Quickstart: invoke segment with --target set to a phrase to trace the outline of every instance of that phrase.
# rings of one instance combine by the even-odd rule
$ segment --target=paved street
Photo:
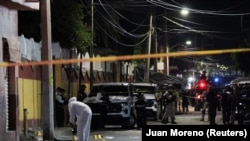
[[[128,130],[121,129],[121,127],[111,126],[106,126],[106,129],[102,130],[92,130],[91,133],[91,140],[89,141],[95,141],[104,139],[106,141],[141,141],[141,130],[134,129]],[[192,110],[194,108],[190,107],[191,111],[187,113],[183,113],[179,114],[176,115],[176,120],[177,124],[175,125],[209,125],[209,120],[208,122],[207,117],[206,115],[205,121],[200,121],[201,116],[201,112],[197,111],[196,112]],[[55,139],[58,140],[62,140],[66,141],[72,140],[71,128],[67,127],[63,127],[65,128],[56,128],[55,131]],[[216,123],[219,125],[222,125],[222,118],[221,113],[222,112],[218,111],[216,119]],[[148,121],[148,125],[173,125],[171,124],[162,124],[161,122],[157,121]]]

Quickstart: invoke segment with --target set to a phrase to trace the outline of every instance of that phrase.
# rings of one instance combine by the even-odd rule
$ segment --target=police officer
[[[100,113],[101,117],[99,121],[99,129],[101,129],[105,128],[105,125],[107,121],[107,115],[109,110],[110,102],[109,96],[108,93],[103,90],[101,90],[100,93],[101,93],[101,97],[100,100],[101,98],[100,109]]]
[[[215,121],[216,116],[217,112],[217,101],[218,99],[216,93],[213,89],[212,86],[209,86],[208,89],[208,91],[206,95],[207,100],[208,104],[208,110],[210,125],[214,125],[216,124]]]
[[[162,117],[162,94],[160,90],[159,91],[159,86],[158,88],[157,86],[155,95],[157,110],[157,114],[156,115],[157,121],[161,121]]]
[[[136,102],[135,101],[135,106],[137,118],[136,121],[137,119],[137,129],[139,129],[144,126],[146,125],[146,118],[147,120],[146,113],[146,104],[145,99],[142,93],[140,92],[138,92],[138,96]]]
[[[209,91],[209,86],[207,89],[202,92],[201,97],[202,103],[201,101],[202,107],[202,111],[201,109],[202,116],[200,121],[204,121],[204,120],[206,113],[207,109],[208,111],[208,107],[207,94]],[[209,121],[209,118],[208,119]]]
[[[236,108],[239,101],[240,95],[240,89],[237,84],[233,84],[232,87],[232,96],[231,111],[230,124],[234,125],[235,120],[236,116],[235,111],[236,113]]]
[[[64,95],[65,91],[66,90],[60,87],[57,87],[56,92],[56,106],[55,104],[56,110],[56,123],[57,127],[63,127],[64,125],[64,120],[65,114],[64,109],[65,111],[64,107],[67,103],[67,100],[66,100]]]
[[[85,93],[86,86],[84,84],[80,86],[77,98],[78,101],[83,101],[87,96],[86,91]]]
[[[171,118],[171,122],[172,124],[176,124],[175,119],[176,104],[176,100],[177,96],[174,90],[172,85],[170,85],[168,90],[163,94],[166,104],[166,106],[163,117],[162,122],[163,123],[167,123],[169,122],[169,118]]]
[[[225,86],[225,88],[223,90],[221,102],[222,104],[222,112],[223,124],[226,125],[230,123],[231,110],[232,94],[230,86]]]
[[[188,107],[189,103],[188,98],[188,94],[185,90],[181,89],[180,93],[182,100],[182,111],[184,112],[188,112],[189,111]]]

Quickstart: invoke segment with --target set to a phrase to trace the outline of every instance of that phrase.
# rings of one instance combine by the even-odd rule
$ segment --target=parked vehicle
[[[236,113],[236,118],[238,122],[238,124],[250,124],[250,80],[248,81],[242,81],[238,82],[238,86],[240,90],[240,94],[239,101],[236,108],[235,115]]]
[[[133,83],[134,86],[137,92],[141,92],[143,95],[147,104],[146,106],[147,118],[147,119],[151,119],[156,120],[156,115],[157,111],[156,104],[155,94],[157,86],[157,84],[151,83]],[[136,93],[135,94],[136,96]]]
[[[92,128],[97,128],[99,123],[101,116],[100,106],[101,102],[98,97],[97,92],[98,94],[101,90],[105,92],[108,97],[110,102],[108,105],[106,125],[120,125],[124,128],[133,128],[135,124],[134,103],[133,99],[134,101],[133,95],[134,89],[133,85],[130,84],[132,83],[114,82],[111,82],[107,83],[98,83],[94,84],[88,96],[88,97],[85,98],[83,102],[89,105],[92,110],[93,114],[92,121]]]

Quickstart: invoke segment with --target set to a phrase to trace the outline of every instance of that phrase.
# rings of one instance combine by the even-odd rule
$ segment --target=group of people
[[[58,87],[57,86],[55,99],[56,99],[55,103],[56,121],[56,126],[59,127],[63,127],[64,125],[65,110],[65,106],[68,105],[69,121],[69,123],[72,128],[72,134],[77,135],[78,141],[88,141],[89,139],[91,123],[92,116],[92,112],[89,106],[81,101],[88,95],[85,94],[85,90],[86,86],[85,85],[81,85],[79,92],[77,97],[71,97],[68,101],[65,97],[65,89]]]
[[[239,98],[239,90],[236,84],[231,85],[233,86],[229,86],[229,85],[224,87],[221,97],[222,115],[223,124],[225,125],[234,124],[236,116],[235,117],[235,112]],[[208,119],[210,122],[210,124],[216,124],[215,121],[218,105],[218,97],[216,92],[214,91],[212,86],[208,86],[208,88],[202,93],[203,101],[203,106],[201,111],[202,113],[201,121],[204,121],[206,110],[208,114]]]
[[[231,86],[229,85],[225,86],[222,92],[221,99],[222,112],[222,116],[223,124],[225,125],[229,125],[229,124],[233,125],[235,121],[236,116],[235,113],[238,101],[239,101],[239,89],[236,83],[232,85]],[[208,84],[206,90],[203,91],[201,95],[202,97],[202,106],[201,115],[202,113],[201,121],[204,121],[205,115],[207,110],[208,115],[208,119],[211,125],[215,125],[216,124],[215,119],[217,114],[218,102],[219,100],[217,94],[214,90],[212,85],[207,81]],[[203,73],[200,79],[206,80],[207,79],[205,75]]]
[[[210,125],[216,125],[215,119],[216,119],[219,96],[218,98],[216,91],[214,91],[214,89],[212,85],[208,79],[206,75],[206,71],[203,71],[198,82],[198,83],[200,82],[204,83],[203,89],[201,90],[200,91],[197,85],[197,92],[201,92],[201,106],[202,104],[201,111],[201,121],[204,121],[205,119],[206,111],[208,115],[208,118]]]
[[[181,98],[182,112],[187,112],[189,111],[188,106],[189,105],[188,94],[185,90],[176,88],[172,85],[171,84],[169,85],[164,87],[163,91],[159,89],[159,86],[157,89],[155,95],[157,107],[157,116],[156,114],[157,121],[160,121],[165,124],[169,123],[176,124],[178,123],[175,120],[175,115],[177,110],[177,106],[180,99],[178,98]]]
[[[206,109],[208,112],[208,117],[210,124],[210,125],[214,125],[216,124],[215,120],[217,113],[217,106],[218,102],[217,102],[218,100],[217,93],[214,91],[212,86],[208,86],[206,90],[205,91],[204,90],[202,94],[203,100],[203,106],[201,112],[202,110],[202,116],[201,121],[204,121]]]

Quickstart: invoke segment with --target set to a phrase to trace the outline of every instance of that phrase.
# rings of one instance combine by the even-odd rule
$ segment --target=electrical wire
[[[146,35],[142,40],[137,43],[133,44],[129,44],[123,43],[114,38],[104,30],[104,28],[100,26],[101,25],[97,23],[97,27],[98,25],[102,31],[109,37],[114,41],[119,44],[122,44],[120,45],[131,47],[135,47],[141,44],[147,40],[149,35],[149,33],[147,37]]]

